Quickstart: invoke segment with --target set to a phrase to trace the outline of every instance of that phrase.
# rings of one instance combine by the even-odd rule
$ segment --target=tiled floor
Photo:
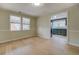
[[[33,38],[19,40],[11,42],[5,43],[0,45],[0,54],[3,55],[1,54],[5,55],[3,54],[8,55],[63,55],[68,54],[66,55],[75,54],[79,54],[79,48],[77,47],[71,46],[67,44],[67,43],[62,41],[61,43],[60,39],[53,37],[53,39],[47,39],[49,40],[37,37],[31,37]]]

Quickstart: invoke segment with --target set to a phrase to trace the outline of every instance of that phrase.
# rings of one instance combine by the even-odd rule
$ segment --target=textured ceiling
[[[39,6],[35,6],[31,3],[0,3],[0,8],[2,8],[10,10],[20,12],[18,11],[25,13],[29,15],[36,16],[42,16],[48,14],[57,12],[68,8],[72,6],[72,5],[76,5],[72,3],[44,3],[43,5]]]

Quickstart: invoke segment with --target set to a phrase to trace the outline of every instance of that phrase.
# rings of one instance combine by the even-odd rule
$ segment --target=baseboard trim
[[[34,37],[38,37],[36,36],[25,37],[27,36],[23,37],[22,37],[9,40],[0,42],[0,45],[6,43],[12,42],[25,39],[26,39]]]
[[[71,43],[68,44],[74,46],[79,47],[79,44]]]

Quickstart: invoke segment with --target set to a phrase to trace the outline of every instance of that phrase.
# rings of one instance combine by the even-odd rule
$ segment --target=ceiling
[[[2,8],[14,11],[19,12],[25,13],[32,16],[42,16],[48,14],[57,12],[68,8],[76,4],[70,3],[44,3],[43,5],[39,6],[35,6],[31,3],[0,3],[0,8]]]

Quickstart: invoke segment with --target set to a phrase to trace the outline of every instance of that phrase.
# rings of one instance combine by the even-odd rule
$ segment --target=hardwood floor
[[[15,41],[2,44],[0,44],[0,54],[3,55],[70,55],[75,54],[73,55],[78,54],[79,54],[79,48],[77,47],[72,46],[67,44],[68,43],[63,43],[59,41],[53,39],[49,39],[49,40],[37,37],[31,37],[33,38],[19,40]]]

